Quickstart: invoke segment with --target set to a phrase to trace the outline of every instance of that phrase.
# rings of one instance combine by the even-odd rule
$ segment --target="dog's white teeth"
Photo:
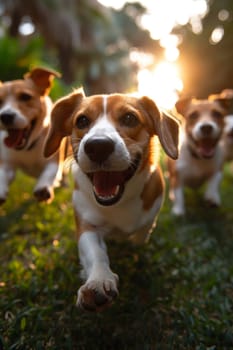
[[[106,194],[98,192],[95,186],[94,187],[94,191],[97,197],[103,200],[110,200],[116,197],[116,196],[119,192],[120,191],[120,187],[121,186],[117,185],[112,192],[113,193],[107,193],[109,194],[105,193]]]
[[[115,192],[114,196],[117,195],[120,189],[120,188],[119,184],[117,187],[116,185]]]

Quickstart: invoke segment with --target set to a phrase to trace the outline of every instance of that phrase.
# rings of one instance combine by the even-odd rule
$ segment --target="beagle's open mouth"
[[[218,142],[214,139],[204,139],[202,140],[198,140],[200,141],[196,142],[196,145],[198,152],[202,158],[207,158],[205,159],[211,158],[214,156],[216,148],[216,143]]]
[[[218,138],[212,138],[208,137],[197,140],[190,134],[189,133],[189,137],[192,142],[192,146],[191,148],[198,158],[199,157],[205,159],[209,159],[213,157],[215,153],[216,149],[216,146],[218,142]]]
[[[137,156],[130,166],[130,167],[123,171],[99,171],[87,174],[92,183],[93,187],[93,191],[97,202],[104,206],[109,206],[114,204],[118,202],[122,196],[124,191],[126,182],[130,180],[133,176],[138,168],[141,159],[141,155],[137,155]]]
[[[30,136],[35,126],[36,122],[35,118],[30,124],[30,126],[26,128],[21,129],[11,128],[7,129],[7,131],[8,135],[5,137],[4,142],[7,147],[17,149],[15,150],[20,150],[25,148],[28,142]]]

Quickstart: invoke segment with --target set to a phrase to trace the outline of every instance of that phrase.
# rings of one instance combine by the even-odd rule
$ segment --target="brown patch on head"
[[[152,149],[151,145],[154,134],[152,127],[147,119],[147,117],[139,102],[137,98],[130,96],[117,94],[109,95],[107,107],[107,113],[108,117],[114,125],[116,129],[120,135],[123,139],[131,155],[131,158],[134,159],[138,153],[140,154],[142,159],[141,163],[142,165],[147,161],[154,164],[155,160],[152,156],[156,151],[156,149]],[[156,159],[157,162],[157,156]]]
[[[161,171],[162,170],[158,167],[151,175],[149,179],[146,183],[142,192],[141,196],[143,203],[143,209],[145,210],[149,210],[153,205],[156,199],[161,196],[163,195],[165,185]]]
[[[220,95],[210,95],[208,99],[200,99],[192,98],[182,99],[178,101],[177,100],[176,107],[177,111],[183,116],[187,119],[191,114],[195,113],[199,116],[201,116],[205,115],[209,117],[216,117],[215,112],[222,114],[223,116],[227,114],[229,105],[229,101],[227,99],[221,98],[220,99]]]
[[[223,127],[224,123],[224,117],[227,112],[225,106],[218,100],[211,100],[213,99],[203,100],[193,99],[189,101],[189,102],[182,111],[183,115],[185,119],[186,128],[187,132],[190,132],[196,123],[201,120],[204,122],[213,121],[221,128]],[[181,109],[178,110],[181,112]]]
[[[33,87],[30,81],[20,80],[16,80],[4,83],[0,87],[0,107],[3,107],[5,103],[9,103],[14,109],[20,110],[21,114],[28,118],[30,120],[45,114],[45,104],[44,100],[40,95],[37,90]]]
[[[73,115],[72,130],[72,143],[74,147],[77,147],[83,137],[90,129],[94,124],[99,117],[103,116],[104,111],[103,108],[103,95],[94,95],[92,96],[83,98],[80,102],[78,108],[74,111]]]

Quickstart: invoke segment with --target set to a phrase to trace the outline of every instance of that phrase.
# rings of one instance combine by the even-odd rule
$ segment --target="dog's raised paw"
[[[209,208],[218,208],[220,205],[220,203],[209,199],[205,199],[206,206]]]
[[[43,187],[45,188],[41,188],[34,191],[34,195],[39,202],[40,202],[44,201],[49,203],[50,202],[52,201],[54,196],[53,195],[53,191],[52,191],[47,187]]]
[[[172,208],[172,213],[174,216],[181,217],[185,215],[185,209],[183,207],[176,205],[175,204]]]
[[[0,206],[4,204],[6,202],[6,198],[1,198],[0,196]]]
[[[88,282],[81,286],[78,292],[77,306],[84,310],[91,311],[103,311],[107,307],[111,305],[114,300],[118,295],[117,284],[115,280],[105,280],[101,281],[93,280]]]
[[[210,208],[215,208],[219,207],[221,203],[220,196],[218,194],[212,195],[214,194],[210,195],[207,193],[204,198],[206,205]]]

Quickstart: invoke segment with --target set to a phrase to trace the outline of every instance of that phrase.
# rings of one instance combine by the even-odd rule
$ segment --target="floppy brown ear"
[[[55,153],[59,147],[61,142],[64,137],[71,135],[72,130],[72,126],[73,114],[78,107],[84,96],[83,90],[79,89],[73,93],[57,101],[54,106],[52,110],[51,117],[51,122],[49,132],[45,143],[44,150],[44,156],[48,157]]]
[[[179,125],[175,118],[167,113],[163,112],[160,112],[154,101],[147,97],[141,97],[140,101],[144,107],[150,118],[152,120],[154,132],[157,135],[164,150],[168,156],[174,159],[178,159],[178,151]]]
[[[225,113],[227,113],[232,112],[233,104],[233,90],[228,89],[224,89],[220,94],[212,94],[208,96],[208,100],[217,102],[225,111]]]
[[[170,114],[163,112],[160,118],[160,122],[159,122],[157,127],[158,129],[158,135],[163,148],[167,154],[169,156],[173,159],[177,159],[178,157],[179,132],[179,126],[178,121],[173,118]]]
[[[218,98],[214,100],[226,111],[224,112],[228,113],[232,108],[232,99],[230,98]]]
[[[220,93],[220,97],[222,98],[233,99],[233,89],[225,89]]]
[[[52,84],[54,77],[58,77],[62,76],[58,72],[51,70],[43,68],[38,67],[33,69],[29,72],[24,75],[24,79],[31,79],[36,86],[41,96],[46,95],[48,95],[52,86]]]
[[[187,98],[182,98],[177,101],[175,105],[177,112],[184,116],[188,106],[189,106],[192,100],[192,97],[185,97]]]

